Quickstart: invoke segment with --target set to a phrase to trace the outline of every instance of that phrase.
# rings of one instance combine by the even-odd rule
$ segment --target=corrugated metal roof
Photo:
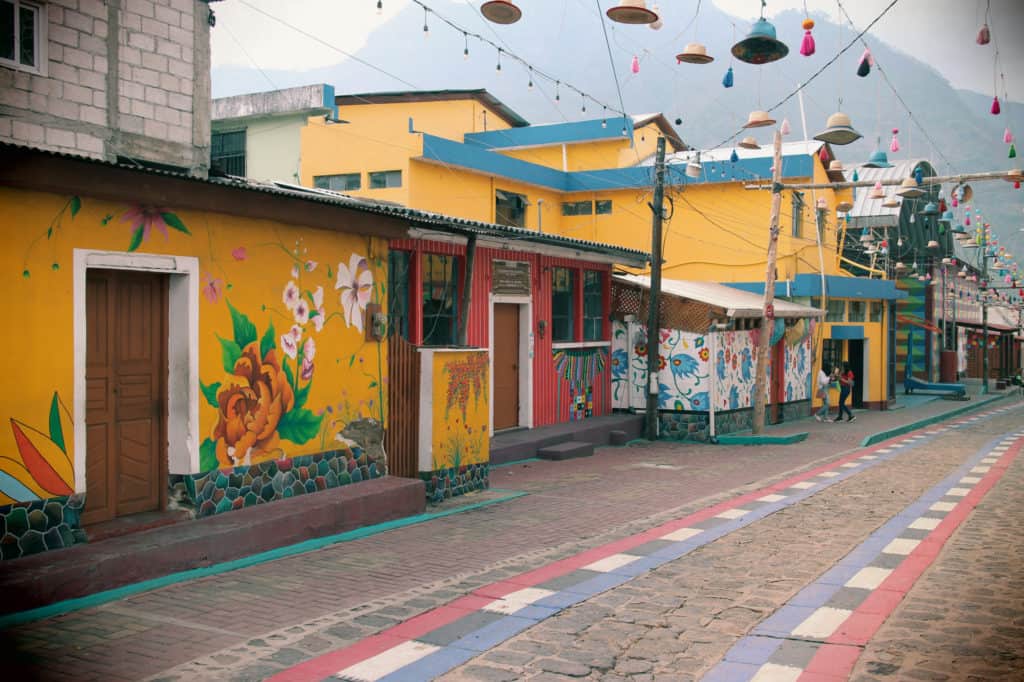
[[[849,213],[849,227],[893,227],[898,226],[901,206],[890,208],[882,206],[884,199],[869,199],[870,188],[863,187],[856,190],[852,209]],[[911,176],[917,166],[928,161],[922,159],[893,161],[891,168],[877,168],[861,166],[856,167],[859,181],[882,182],[904,179]],[[851,181],[854,169],[844,171],[845,180]],[[896,186],[885,186],[886,195],[895,191]]]
[[[661,292],[699,302],[726,310],[730,318],[762,318],[763,296],[715,282],[663,279],[661,285]],[[776,318],[820,318],[825,314],[822,310],[780,299],[775,299],[774,306]],[[650,289],[650,280],[649,276],[633,275],[615,275],[616,279],[645,288]]]
[[[203,178],[183,173],[115,162],[27,146],[0,142],[0,150],[20,150],[61,158],[194,182],[215,185],[338,206],[353,210],[405,219],[411,223],[457,234],[473,233],[478,235],[557,246],[606,255],[623,265],[642,266],[651,260],[649,254],[642,251],[519,228],[460,218],[406,207],[400,204],[351,196],[331,191],[281,183],[267,183],[236,176]]]

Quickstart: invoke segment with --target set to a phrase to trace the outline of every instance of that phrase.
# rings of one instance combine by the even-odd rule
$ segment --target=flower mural
[[[467,414],[467,408],[471,393],[475,401],[479,401],[482,393],[485,401],[487,400],[487,378],[489,370],[489,361],[486,355],[480,354],[473,354],[462,360],[450,361],[445,364],[442,371],[449,376],[446,393],[445,410],[446,419],[451,408],[456,406],[460,409],[464,422]]]
[[[347,326],[356,328],[359,332],[363,332],[363,314],[371,297],[373,286],[373,277],[367,259],[357,254],[353,254],[350,259],[349,266],[339,263],[337,267],[337,281],[334,288],[340,291],[340,301]]]
[[[130,230],[130,241],[127,251],[134,251],[149,239],[154,230],[160,232],[166,241],[169,235],[168,228],[191,236],[190,231],[176,214],[168,209],[159,207],[138,205],[121,214],[121,223],[128,223]]]
[[[2,464],[0,471],[0,504],[8,504],[18,501],[31,501],[69,495],[74,492],[73,462],[66,445],[66,435],[73,432],[71,414],[55,391],[50,404],[46,433],[12,417],[10,421],[16,447],[15,452],[1,456]]]

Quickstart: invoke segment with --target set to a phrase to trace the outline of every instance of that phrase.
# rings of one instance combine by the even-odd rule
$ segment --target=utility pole
[[[981,294],[983,335],[982,340],[982,374],[983,374],[981,391],[982,395],[988,394],[989,378],[989,350],[988,327],[988,290],[989,286],[988,275],[988,228],[983,226],[981,234],[982,280]]]
[[[646,439],[655,441],[658,436],[658,408],[660,390],[658,377],[660,348],[659,337],[660,320],[659,314],[662,262],[662,233],[666,140],[660,135],[657,141],[655,165],[655,180],[653,200],[650,206],[652,211],[652,225],[651,270],[648,309],[647,333],[648,377],[648,392],[646,406]]]
[[[773,170],[772,179],[772,195],[767,262],[761,328],[757,346],[752,432],[756,435],[762,433],[765,420],[767,359],[769,348],[769,343],[774,325],[774,294],[776,274],[777,249],[782,192],[782,134],[777,128],[774,138]]]

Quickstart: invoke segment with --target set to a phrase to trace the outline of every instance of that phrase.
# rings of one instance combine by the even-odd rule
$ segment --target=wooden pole
[[[657,141],[655,164],[655,183],[652,205],[652,258],[648,307],[647,336],[648,378],[646,409],[646,439],[656,441],[658,434],[658,408],[660,388],[658,379],[659,365],[659,330],[660,326],[659,311],[662,263],[662,252],[661,254],[666,140],[660,135]]]
[[[922,178],[921,186],[940,184],[959,184],[969,181],[1003,180],[1012,182],[1016,180],[1024,180],[1020,171],[995,171],[946,176],[931,176]],[[845,189],[861,187],[872,187],[876,182],[872,180],[826,183],[786,183],[780,187],[785,190],[826,189]],[[745,189],[752,190],[765,190],[772,189],[777,184],[772,176],[774,182],[770,185],[762,183],[753,183],[745,185]],[[893,186],[902,184],[903,178],[879,180],[883,186]]]
[[[774,139],[773,172],[773,190],[771,206],[769,239],[761,327],[757,347],[752,432],[756,435],[762,433],[764,427],[766,400],[766,380],[769,343],[774,325],[774,296],[779,228],[779,219],[782,195],[781,179],[782,175],[782,134],[777,128]]]
[[[468,346],[468,325],[472,295],[472,288],[474,277],[475,252],[477,243],[477,235],[472,233],[467,236],[465,274],[465,280],[463,288],[458,325],[458,334],[457,341],[460,346]]]

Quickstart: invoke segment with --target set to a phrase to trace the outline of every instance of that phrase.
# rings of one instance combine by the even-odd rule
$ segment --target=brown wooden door
[[[494,402],[494,429],[497,430],[519,426],[519,306],[515,304],[494,304],[494,336],[493,340],[494,356],[494,385],[492,394]]]
[[[86,476],[87,490],[83,524],[91,524],[130,514],[162,509],[165,493],[166,463],[166,390],[167,286],[166,277],[154,274],[108,270],[90,270],[87,275],[86,296],[87,343],[86,348]]]

